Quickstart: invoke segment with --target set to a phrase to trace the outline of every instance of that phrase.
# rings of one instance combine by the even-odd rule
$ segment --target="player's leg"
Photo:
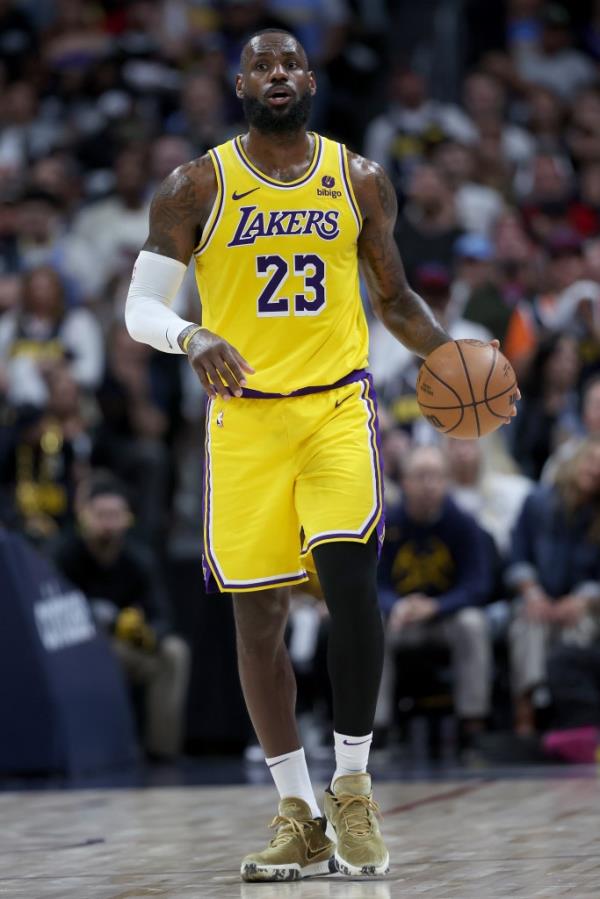
[[[384,641],[382,618],[378,603],[376,579],[377,555],[377,535],[374,531],[367,544],[344,542],[324,544],[314,548],[314,558],[321,585],[331,618],[328,651],[328,667],[332,687],[336,768],[325,801],[326,813],[336,832],[338,843],[335,856],[338,870],[349,875],[386,873],[389,867],[389,855],[380,833],[377,821],[377,807],[372,798],[371,778],[367,771],[367,766],[383,663]]]
[[[285,629],[289,612],[289,589],[281,588],[234,595],[234,612],[239,674],[246,704],[254,729],[267,758],[297,751],[301,746],[295,717],[296,681],[284,638]]]
[[[336,771],[325,799],[325,811],[337,834],[336,860],[340,871],[351,874],[382,874],[388,869],[389,857],[379,832],[367,764],[383,660],[383,626],[377,598],[376,572],[378,543],[382,522],[382,480],[378,454],[376,406],[369,378],[364,379],[294,405],[298,419],[304,415],[315,423],[302,444],[299,476],[296,481],[295,502],[304,531],[304,552],[311,551],[331,617],[328,659],[333,694],[336,759]]]
[[[289,610],[289,590],[274,589],[234,595],[234,609],[238,662],[241,684],[249,714],[280,796],[279,812],[272,824],[278,828],[276,835],[265,850],[245,856],[241,868],[242,878],[250,881],[295,880],[305,876],[331,872],[334,847],[325,835],[325,819],[321,816],[312,787],[295,719],[296,681],[284,639],[284,633]]]

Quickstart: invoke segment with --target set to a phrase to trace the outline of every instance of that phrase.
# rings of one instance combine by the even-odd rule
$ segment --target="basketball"
[[[510,415],[511,407],[516,400],[517,384],[515,373],[509,361],[495,347],[477,340],[465,339],[446,343],[437,348],[424,360],[418,376],[416,388],[419,407],[424,417],[440,432],[459,439],[470,439],[485,436],[500,427]]]

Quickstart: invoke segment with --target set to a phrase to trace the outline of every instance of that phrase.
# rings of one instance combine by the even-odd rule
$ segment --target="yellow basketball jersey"
[[[362,222],[349,177],[347,156],[344,146],[314,134],[314,156],[304,176],[292,182],[280,182],[261,173],[246,156],[240,136],[210,151],[219,190],[201,241],[195,251],[196,276],[202,305],[202,324],[233,344],[255,369],[246,386],[251,390],[285,395],[308,387],[330,385],[368,364],[368,331],[359,292],[357,241]]]

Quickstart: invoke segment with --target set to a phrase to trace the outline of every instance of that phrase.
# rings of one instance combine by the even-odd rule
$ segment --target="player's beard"
[[[282,134],[296,132],[305,126],[309,119],[312,102],[311,91],[307,91],[285,109],[272,108],[257,98],[244,96],[242,101],[244,114],[248,124],[263,133],[272,134]]]

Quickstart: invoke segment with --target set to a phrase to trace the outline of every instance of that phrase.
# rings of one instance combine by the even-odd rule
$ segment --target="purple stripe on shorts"
[[[383,472],[381,463],[382,457],[382,445],[379,421],[377,397],[371,373],[367,373],[367,379],[369,386],[368,392],[375,411],[374,424],[376,454],[379,478],[378,480],[379,490],[379,503],[381,507],[381,515],[376,527],[378,542],[378,555],[380,555],[382,550],[385,531],[385,502]]]
[[[358,382],[370,377],[370,375],[366,369],[361,369],[352,372],[332,384],[307,387],[298,389],[287,394],[256,391],[251,389],[244,388],[242,392],[242,398],[261,399],[269,399],[290,398],[314,394],[329,391],[353,383]]]
[[[208,561],[210,552],[209,546],[208,533],[210,511],[210,502],[209,479],[210,458],[208,445],[209,441],[210,413],[212,405],[212,400],[209,400],[206,407],[205,420],[205,450],[203,464],[202,510],[202,563],[206,592],[211,593],[220,592],[218,583],[215,578]]]

